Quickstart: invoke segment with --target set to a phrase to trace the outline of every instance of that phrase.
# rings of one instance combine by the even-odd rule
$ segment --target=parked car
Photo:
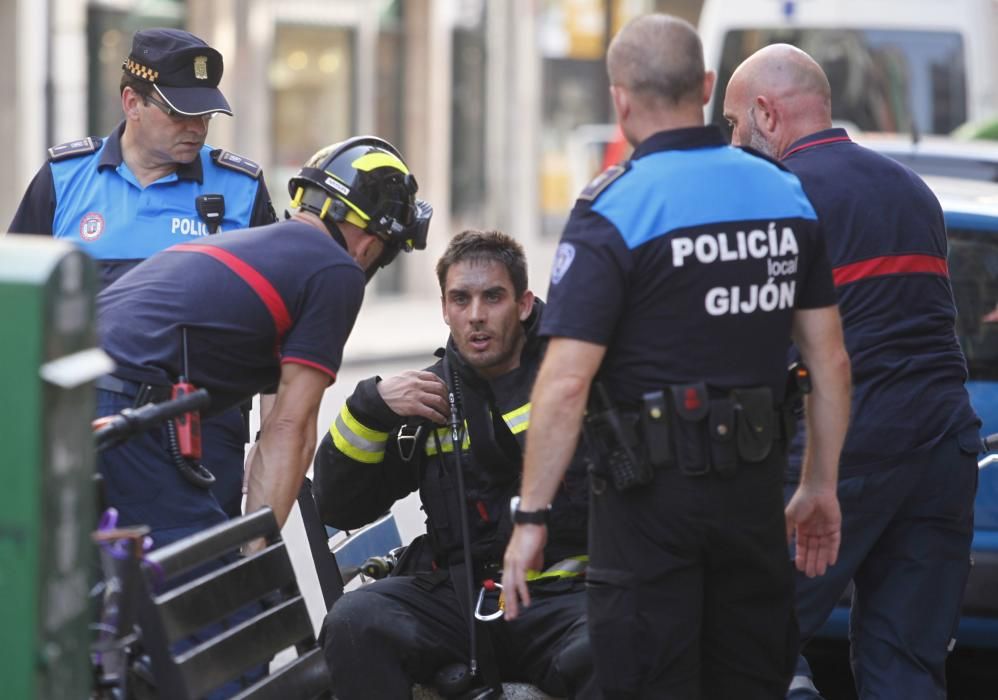
[[[849,129],[850,136],[859,143],[891,157],[923,176],[938,176],[994,182],[998,182],[998,142],[990,141],[956,139],[951,137],[929,136],[914,138],[909,134],[894,134],[871,132],[860,132]],[[988,196],[979,192],[976,196]]]

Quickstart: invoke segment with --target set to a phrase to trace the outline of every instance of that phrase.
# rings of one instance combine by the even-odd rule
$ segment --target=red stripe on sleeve
[[[288,363],[299,364],[311,367],[316,369],[331,377],[331,383],[336,381],[336,372],[323,365],[310,361],[294,357],[283,357],[281,360],[281,364]]]
[[[833,275],[835,285],[840,286],[868,278],[892,275],[907,274],[933,274],[948,278],[948,267],[946,259],[930,255],[913,254],[909,255],[901,255],[883,256],[841,266],[834,268]]]
[[[279,293],[266,278],[246,262],[225,250],[209,245],[180,244],[173,246],[170,250],[199,253],[211,256],[225,265],[246,282],[262,301],[268,310],[274,321],[279,339],[283,337],[290,329],[292,325],[292,320],[285,304]]]

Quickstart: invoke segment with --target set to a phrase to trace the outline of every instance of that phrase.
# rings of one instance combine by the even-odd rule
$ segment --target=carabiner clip
[[[480,621],[487,622],[499,619],[504,613],[504,603],[502,591],[502,585],[491,580],[487,580],[481,587],[474,613],[475,618]],[[500,594],[498,604],[498,608],[495,612],[486,614],[481,612],[485,597],[487,591],[492,591],[499,590]]]
[[[407,463],[411,461],[415,454],[418,444],[419,439],[423,429],[422,425],[417,426],[415,432],[411,435],[405,434],[406,429],[408,428],[407,424],[403,424],[400,428],[396,438],[399,454],[403,461]]]

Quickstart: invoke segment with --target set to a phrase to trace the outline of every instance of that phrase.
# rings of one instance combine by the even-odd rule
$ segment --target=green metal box
[[[87,594],[93,582],[95,550],[89,536],[95,528],[94,444],[90,424],[95,410],[93,380],[110,369],[110,359],[97,347],[95,299],[98,283],[95,263],[71,244],[37,236],[10,236],[0,239],[0,377],[0,625],[0,697],[49,700],[87,697],[91,686],[88,625],[91,615]]]

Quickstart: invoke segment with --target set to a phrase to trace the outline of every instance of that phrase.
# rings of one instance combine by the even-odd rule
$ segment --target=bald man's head
[[[799,138],[831,126],[831,91],[826,75],[818,63],[802,50],[787,44],[774,44],[759,50],[743,62],[733,73],[726,90],[724,105],[724,115],[733,128],[732,143],[736,145],[748,145],[780,158],[788,145]]]
[[[640,97],[652,102],[675,105],[693,100],[700,101],[704,80],[704,66],[702,45],[695,29],[686,21],[663,14],[649,14],[631,21],[613,38],[607,53],[607,68],[611,85],[623,87]]]

